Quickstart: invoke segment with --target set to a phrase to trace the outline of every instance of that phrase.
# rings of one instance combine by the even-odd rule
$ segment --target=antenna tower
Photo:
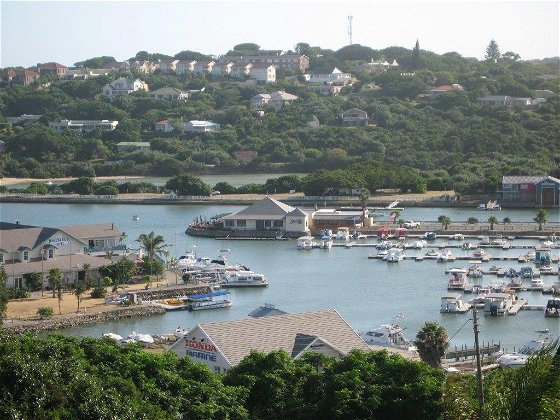
[[[352,45],[352,24],[353,16],[348,16],[348,29],[349,41],[349,45]]]

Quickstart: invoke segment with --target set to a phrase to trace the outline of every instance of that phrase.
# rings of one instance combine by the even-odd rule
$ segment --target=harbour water
[[[154,232],[165,237],[171,256],[180,256],[188,249],[195,249],[199,256],[215,257],[221,248],[230,248],[229,261],[241,263],[267,276],[270,285],[266,288],[232,290],[233,304],[230,308],[195,312],[179,311],[156,317],[130,319],[63,330],[65,334],[97,337],[106,331],[128,336],[131,331],[158,334],[174,331],[178,326],[191,327],[199,323],[245,318],[250,311],[265,303],[271,303],[288,313],[335,308],[354,329],[359,330],[374,328],[384,323],[396,322],[404,326],[408,337],[413,338],[426,320],[437,320],[447,329],[452,345],[473,344],[472,322],[468,322],[469,314],[459,315],[439,314],[440,297],[446,293],[448,276],[444,272],[447,267],[459,267],[468,265],[466,261],[439,263],[434,260],[417,261],[407,260],[392,264],[367,258],[375,250],[367,247],[297,250],[294,241],[218,241],[213,239],[188,237],[183,230],[196,218],[209,218],[219,213],[239,211],[242,206],[184,205],[31,204],[3,203],[0,207],[0,221],[43,226],[61,226],[74,224],[113,223],[127,235],[126,241],[135,249],[138,245],[134,240],[142,233]],[[553,336],[560,336],[560,319],[544,318],[543,311],[521,311],[516,316],[498,317],[481,317],[481,340],[501,342],[502,346],[511,349],[537,337],[536,331],[548,328]],[[446,214],[453,221],[465,221],[472,216],[484,221],[493,214],[500,220],[507,216],[514,222],[532,221],[536,210],[504,210],[491,214],[463,208],[406,208],[400,216],[407,220],[435,221],[439,215]],[[537,292],[520,292],[520,297],[527,299],[530,304],[545,304],[548,296]],[[523,265],[513,261],[492,261],[484,265],[485,270],[494,265],[519,269]],[[507,251],[492,249],[489,254],[517,256],[525,253],[529,250],[512,249]],[[482,284],[487,285],[498,279],[493,275],[485,275]],[[535,240],[516,240],[514,244],[535,245]],[[544,276],[544,282],[548,285],[557,280],[557,276]],[[426,249],[419,251],[407,251],[407,255],[426,254]],[[462,255],[468,251],[453,249],[454,255]],[[132,215],[137,215],[139,220],[132,220]],[[552,255],[559,256],[556,249]]]

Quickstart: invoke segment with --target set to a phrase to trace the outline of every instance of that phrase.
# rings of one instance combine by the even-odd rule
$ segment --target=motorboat
[[[525,266],[521,267],[520,272],[519,271],[521,278],[533,279],[532,278],[540,276],[540,270],[534,270],[531,266]],[[537,273],[534,271],[538,271],[538,276]]]
[[[446,250],[445,252],[438,254],[438,256],[437,260],[440,262],[444,262],[455,261],[456,258],[452,254],[449,250]]]
[[[262,274],[256,273],[252,271],[236,271],[230,272],[220,273],[219,279],[222,285],[226,287],[267,287],[268,283],[266,277]]]
[[[531,281],[531,289],[536,290],[544,290],[544,283],[542,279],[540,278],[533,278]]]
[[[441,302],[440,313],[463,313],[467,312],[470,308],[469,304],[463,301],[461,295],[458,293],[449,293],[441,297]]]
[[[481,264],[471,264],[467,271],[467,276],[473,278],[482,278],[483,275],[481,266],[479,265]]]
[[[183,299],[177,298],[173,298],[169,299],[152,301],[154,302],[151,303],[161,307],[167,311],[180,310],[187,309],[189,306],[187,302]]]
[[[303,250],[312,249],[316,244],[313,237],[311,236],[302,236],[297,239],[297,249]]]
[[[505,283],[497,281],[499,282],[492,282],[492,284],[490,286],[491,293],[504,293],[506,289]]]
[[[539,271],[542,273],[551,273],[553,270],[552,266],[550,265],[551,264],[541,265]]]
[[[490,201],[492,200],[488,201],[489,202],[479,204],[477,208],[477,210],[490,211],[496,211],[501,210],[501,206],[499,205],[497,201]]]
[[[469,242],[466,242],[462,244],[462,249],[467,250],[474,249],[476,247],[473,243]]]
[[[550,249],[546,248],[544,249],[536,249],[535,252],[535,264],[548,265],[551,263],[551,253]],[[542,267],[541,270],[542,272]]]
[[[359,333],[359,336],[369,345],[374,345],[404,349],[409,350],[411,349],[411,342],[404,335],[403,328],[396,324],[383,324],[380,328]]]
[[[418,240],[414,242],[413,241],[412,248],[416,249],[420,249],[424,248],[427,244],[428,243],[424,240]]]
[[[136,342],[146,344],[153,344],[154,340],[152,336],[148,334],[142,334],[134,332],[132,332],[132,333],[128,335],[128,339],[133,341],[131,342]],[[132,341],[127,341],[130,342]]]
[[[450,240],[456,240],[460,241],[464,240],[464,235],[459,233],[451,235],[449,237]]]
[[[485,299],[484,314],[492,316],[504,316],[508,314],[514,303],[514,295],[509,293],[491,293],[486,295]]]
[[[404,258],[404,252],[402,249],[398,248],[392,248],[387,251],[387,254],[384,259],[388,262],[398,262],[403,260]]]
[[[496,362],[500,367],[505,368],[518,368],[524,366],[528,361],[531,356],[535,354],[543,348],[546,344],[546,340],[531,340],[517,352],[504,354],[497,359]]]
[[[138,215],[133,215],[132,218],[133,221],[139,221],[140,219]]]
[[[494,238],[496,239],[491,240],[490,245],[498,246],[502,247],[507,245],[507,241],[504,238],[500,237]]]
[[[519,277],[520,275],[519,271],[518,273],[514,268],[510,268],[506,270],[505,275],[505,276],[510,278]]]
[[[383,241],[383,242],[377,245],[376,246],[377,249],[382,250],[388,250],[395,247],[395,246],[392,242],[388,241]]]
[[[345,240],[347,240],[346,241],[350,239],[350,235],[349,228],[347,227],[339,227],[337,230],[336,235],[336,239]]]
[[[184,337],[189,331],[190,330],[179,326],[175,329],[174,334],[177,339]]]
[[[489,237],[487,236],[483,236],[480,241],[479,244],[479,245],[484,246],[491,245],[491,241]]]
[[[520,279],[516,278],[512,278],[512,280],[508,283],[507,287],[514,290],[518,290],[523,288],[523,283]]]
[[[486,252],[485,250],[481,248],[477,248],[474,252],[473,255],[474,257],[478,257],[477,258],[486,256]]]
[[[323,235],[320,239],[320,247],[323,249],[331,249],[333,245],[333,241],[331,236],[329,235]]]
[[[433,240],[437,239],[437,234],[434,232],[427,232],[424,234],[424,238],[427,240]]]
[[[213,292],[208,293],[189,296],[189,300],[191,304],[189,309],[194,311],[230,307],[232,303],[231,297],[231,293],[228,290]]]
[[[560,317],[560,298],[556,297],[555,297],[548,300],[545,310],[545,317],[556,317],[556,318]]]
[[[439,255],[439,253],[435,250],[431,250],[426,253],[427,258],[428,257],[436,257],[436,259]]]
[[[450,269],[449,271],[448,290],[464,290],[467,283],[467,270],[461,269]]]
[[[122,340],[123,338],[123,337],[117,334],[113,333],[103,333],[102,336],[104,338],[112,339],[113,340],[117,341],[117,342]]]
[[[388,253],[388,250],[382,249],[377,252],[377,257],[382,257],[384,260]]]

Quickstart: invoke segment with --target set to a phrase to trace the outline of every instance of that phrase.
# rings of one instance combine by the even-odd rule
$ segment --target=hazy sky
[[[173,1],[169,2],[141,1],[0,1],[1,23],[1,42],[0,67],[23,65],[28,67],[39,62],[55,61],[67,65],[92,57],[106,55],[122,60],[133,56],[141,50],[172,55],[186,49],[220,56],[238,43],[255,42],[265,49],[291,50],[299,42],[336,50],[348,44],[348,16],[353,15],[353,43],[377,49],[393,46],[412,48],[418,38],[422,49],[440,54],[454,50],[464,56],[483,58],[486,46],[492,38],[496,40],[502,52],[511,51],[519,53],[523,59],[559,56],[559,1],[553,1],[367,1],[239,1]]]

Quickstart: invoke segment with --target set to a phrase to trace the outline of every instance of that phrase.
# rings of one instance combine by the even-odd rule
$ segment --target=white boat
[[[413,241],[412,248],[416,249],[420,249],[424,248],[427,244],[428,243],[424,240],[418,240],[414,242]]]
[[[404,258],[404,252],[402,249],[398,248],[392,248],[387,251],[387,254],[384,259],[388,262],[398,262],[403,260]]]
[[[128,339],[134,341],[132,342],[137,342],[147,344],[153,344],[154,340],[152,336],[148,334],[142,334],[134,332],[132,332],[132,333],[128,335]]]
[[[440,313],[465,313],[470,309],[470,305],[464,301],[459,293],[449,293],[441,297],[441,302]]]
[[[482,278],[483,275],[481,265],[479,264],[473,264],[468,268],[467,272],[467,276],[473,278]]]
[[[490,245],[491,243],[491,241],[489,237],[488,236],[487,236],[480,237],[481,241],[480,239],[479,245],[483,245],[482,246],[486,245]]]
[[[117,334],[113,333],[104,333],[103,332],[102,337],[111,339],[116,341],[120,341],[124,338],[123,337]]]
[[[503,368],[518,368],[524,366],[528,361],[530,357],[543,348],[546,344],[546,340],[532,340],[529,342],[517,352],[513,353],[506,353],[499,357],[496,361],[498,365]]]
[[[132,218],[133,221],[139,221],[140,219],[138,215],[133,215]]]
[[[445,252],[438,254],[438,258],[437,258],[439,262],[444,262],[455,261],[456,258],[452,254],[449,250],[446,250]]]
[[[501,206],[499,205],[497,201],[489,201],[486,203],[481,203],[477,208],[477,210],[479,210],[494,211],[501,210]]]
[[[379,251],[378,250],[377,257],[383,257],[381,258],[385,259],[388,253],[388,250],[383,249]]]
[[[302,236],[297,239],[297,249],[304,250],[308,249],[312,249],[316,244],[313,237],[311,236]]]
[[[191,303],[190,309],[194,311],[199,310],[214,309],[221,308],[230,307],[232,303],[231,299],[231,295],[229,291],[223,291],[213,292],[202,294],[189,296],[189,300]]]
[[[464,290],[467,283],[467,270],[463,269],[450,269],[449,271],[448,290]]]
[[[474,251],[473,256],[478,258],[480,257],[484,257],[486,255],[486,251],[485,250],[481,248],[478,248]]]
[[[540,278],[532,278],[531,281],[531,289],[536,290],[544,290],[544,283],[542,279]]]
[[[320,240],[320,247],[323,249],[331,249],[333,244],[332,236],[328,235],[323,235]]]
[[[507,315],[512,307],[514,302],[514,295],[509,293],[489,293],[485,298],[484,315],[498,316]]]
[[[476,247],[475,245],[470,242],[466,242],[462,244],[462,249],[466,250],[473,249]]]
[[[410,350],[412,346],[410,341],[403,335],[403,330],[399,325],[393,324],[385,324],[376,329],[364,332],[360,332],[359,335],[368,345],[375,345]]]
[[[220,273],[219,279],[223,286],[228,287],[267,287],[268,283],[266,277],[262,274],[256,273],[252,271],[234,271],[230,272]]]
[[[336,239],[345,240],[347,240],[346,241],[350,239],[350,232],[348,227],[339,227],[337,230],[336,235]]]
[[[451,235],[449,237],[450,240],[457,240],[461,241],[464,240],[464,235],[459,233]]]
[[[188,329],[178,326],[174,332],[175,337],[179,339],[186,335],[189,331]]]
[[[428,257],[435,257],[437,258],[439,254],[436,250],[431,250],[426,253],[427,258]]]
[[[490,244],[495,246],[499,246],[503,247],[503,246],[507,245],[507,241],[503,238],[502,237],[498,237],[492,240],[491,240]]]

